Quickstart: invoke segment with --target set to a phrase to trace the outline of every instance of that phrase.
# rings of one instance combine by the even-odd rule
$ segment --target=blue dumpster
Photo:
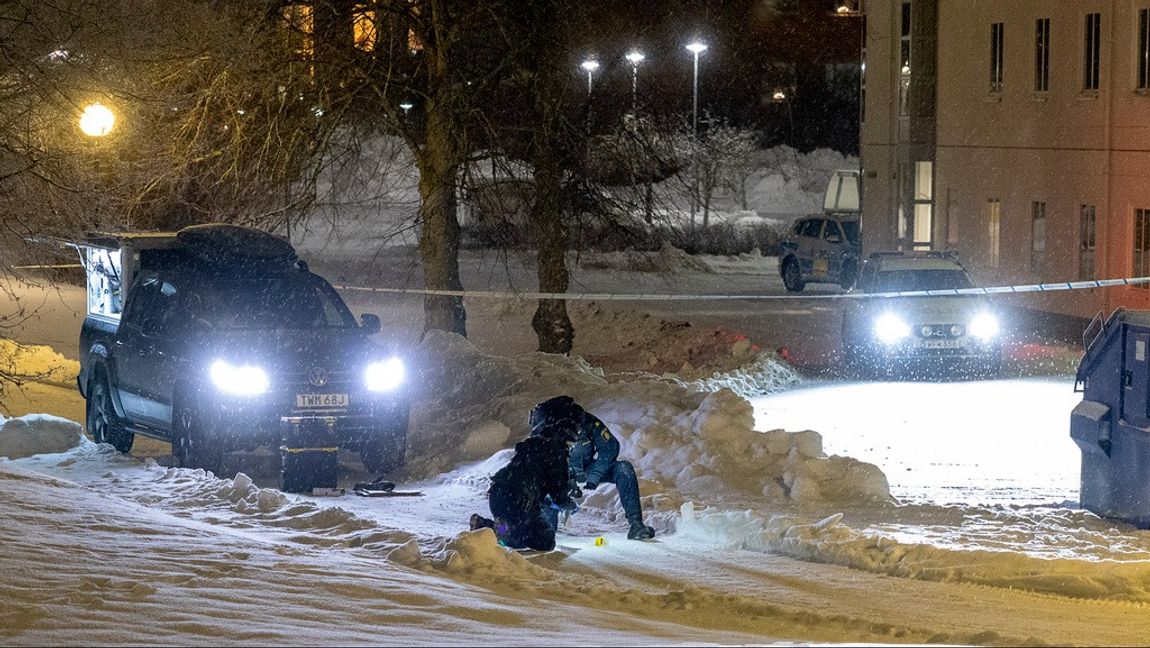
[[[1104,320],[1100,315],[1094,319],[1084,333],[1085,352],[1077,371],[1075,390],[1083,393],[1083,400],[1074,409],[1071,416],[1071,437],[1082,452],[1080,502],[1082,507],[1104,517],[1122,519],[1143,528],[1150,528],[1150,312],[1117,310]]]

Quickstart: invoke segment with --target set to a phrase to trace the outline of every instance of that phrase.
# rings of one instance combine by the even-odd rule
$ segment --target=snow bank
[[[1059,559],[1041,558],[1006,548],[1000,551],[984,549],[958,550],[919,543],[907,544],[874,532],[862,532],[844,524],[841,512],[815,521],[791,514],[761,517],[750,511],[725,511],[712,508],[696,511],[692,503],[683,504],[676,526],[677,532],[683,538],[733,548],[782,554],[807,561],[835,564],[869,572],[920,580],[970,583],[1009,589],[1017,589],[1076,598],[1103,599],[1150,602],[1150,581],[1144,559],[1116,561],[1111,554],[1104,560]]]
[[[787,146],[779,146],[765,152],[765,173],[754,176],[748,187],[748,205],[760,215],[774,215],[779,219],[789,221],[806,214],[822,212],[822,204],[827,182],[835,169],[858,168],[858,158],[845,156],[830,149],[819,149],[806,154],[801,153]]]
[[[35,414],[12,419],[0,418],[0,456],[12,459],[27,457],[39,454],[61,453],[76,447],[85,442],[82,426],[72,421],[45,414]]]
[[[889,501],[886,477],[874,466],[843,457],[825,457],[818,433],[776,431],[764,434],[754,431],[752,404],[729,389],[703,391],[674,380],[640,379],[608,383],[601,372],[580,359],[538,353],[519,358],[504,358],[482,354],[462,336],[431,331],[421,347],[426,360],[421,376],[424,393],[436,395],[434,400],[422,401],[413,408],[407,474],[414,478],[432,478],[467,462],[488,459],[480,453],[507,429],[506,448],[528,434],[527,414],[535,403],[558,394],[569,394],[606,423],[621,441],[621,456],[634,464],[641,479],[690,495],[713,495],[731,491],[782,503]]]
[[[0,338],[0,374],[5,374],[19,381],[31,380],[74,388],[79,369],[79,362],[66,358],[47,346],[23,345],[7,339]]]

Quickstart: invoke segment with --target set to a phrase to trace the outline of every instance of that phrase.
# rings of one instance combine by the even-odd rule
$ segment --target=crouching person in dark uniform
[[[571,477],[575,484],[570,489],[573,497],[580,497],[587,491],[594,491],[602,482],[615,483],[629,526],[628,539],[644,540],[654,538],[654,529],[644,524],[636,473],[631,462],[618,460],[620,444],[602,421],[586,411],[569,396],[558,396],[536,406],[536,410],[542,409],[558,412],[560,417],[574,420],[579,433],[569,454]],[[582,490],[578,489],[577,483],[583,483]]]
[[[486,527],[494,529],[502,545],[517,549],[526,548],[548,551],[555,548],[556,520],[558,511],[573,512],[578,506],[570,496],[568,450],[576,435],[576,421],[568,417],[555,417],[552,412],[536,412],[538,405],[531,413],[531,436],[516,445],[514,455],[509,464],[494,474],[489,492],[489,504],[494,520],[475,514],[471,515],[471,530]]]

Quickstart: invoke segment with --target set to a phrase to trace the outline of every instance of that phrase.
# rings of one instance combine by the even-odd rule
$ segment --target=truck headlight
[[[892,313],[888,313],[879,317],[875,322],[874,331],[875,336],[884,344],[894,344],[910,336],[911,332],[910,326],[900,317]]]
[[[1000,326],[997,318],[992,313],[981,313],[971,320],[968,329],[970,334],[983,340],[990,340],[998,336],[1000,331]]]
[[[217,360],[210,366],[210,377],[214,385],[223,392],[239,395],[256,395],[268,391],[269,383],[267,373],[259,367],[248,365],[237,366],[222,360]]]
[[[377,361],[368,365],[365,372],[365,382],[368,390],[378,392],[385,392],[395,390],[405,379],[405,369],[402,361],[395,356],[385,361]]]

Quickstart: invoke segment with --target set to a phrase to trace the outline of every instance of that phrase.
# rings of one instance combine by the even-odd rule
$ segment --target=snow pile
[[[654,374],[692,384],[695,388],[711,390],[727,387],[746,397],[768,394],[793,385],[798,379],[797,374],[774,354],[762,351],[761,347],[742,333],[721,328],[711,329],[696,327],[685,321],[667,321],[634,310],[613,308],[600,302],[578,302],[570,305],[569,312],[576,329],[576,352],[583,352],[583,339],[595,348],[595,353],[585,353],[584,357],[592,364],[610,370],[640,368],[640,377]]]
[[[774,515],[765,519],[750,511],[734,512],[710,508],[697,512],[690,501],[682,506],[676,532],[683,538],[733,548],[781,554],[808,561],[840,565],[864,571],[909,579],[976,584],[1009,589],[1017,589],[1076,598],[1150,602],[1150,580],[1146,579],[1145,555],[1117,561],[1108,553],[1105,560],[1053,559],[1036,557],[1024,552],[981,549],[958,550],[919,543],[902,543],[890,537],[872,532],[862,532],[844,524],[841,512],[813,522],[796,515]]]
[[[766,151],[766,173],[754,176],[748,188],[748,205],[760,215],[773,215],[788,221],[807,214],[822,212],[822,205],[827,182],[835,170],[851,168],[858,169],[858,158],[849,157],[828,149],[819,149],[809,153],[803,154],[787,146],[780,146]]]
[[[37,414],[10,419],[0,418],[0,456],[12,459],[27,457],[39,454],[58,453],[65,452],[86,442],[81,426],[75,422],[49,415]]]
[[[77,361],[68,359],[56,352],[50,346],[24,345],[0,337],[0,374],[6,375],[18,381],[31,380],[74,388],[80,366]]]
[[[755,432],[752,405],[727,388],[714,392],[698,391],[672,381],[640,380],[607,383],[602,374],[580,359],[536,353],[522,358],[504,358],[482,354],[463,337],[431,331],[424,342],[423,393],[436,395],[434,401],[422,401],[413,408],[407,472],[410,477],[431,478],[467,462],[485,459],[473,450],[488,447],[495,429],[508,429],[507,448],[528,434],[527,416],[533,404],[558,394],[569,394],[606,423],[621,441],[621,457],[634,463],[640,478],[686,494],[712,494],[732,491],[764,497],[770,501],[800,503],[878,501],[890,500],[886,479],[875,466],[846,458],[824,456],[818,433]]]
[[[600,269],[650,273],[666,273],[686,269],[710,273],[708,266],[702,261],[665,241],[658,251],[646,251],[630,249],[611,252],[583,251],[569,253],[571,265],[586,269]]]

